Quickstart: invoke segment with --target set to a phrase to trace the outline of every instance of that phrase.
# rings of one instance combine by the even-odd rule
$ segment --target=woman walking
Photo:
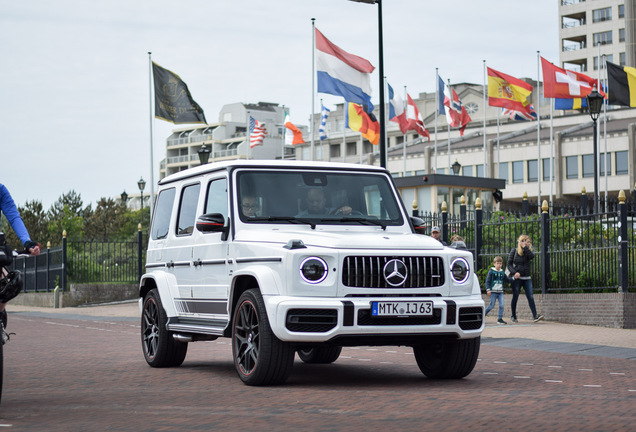
[[[515,323],[518,322],[516,314],[516,309],[517,303],[522,286],[526,296],[532,313],[534,322],[537,322],[545,317],[537,313],[533,295],[533,287],[531,277],[530,261],[535,257],[532,248],[531,239],[525,234],[518,237],[517,247],[512,249],[508,257],[507,266],[510,273],[511,283],[513,294],[511,305],[512,316],[511,321]]]

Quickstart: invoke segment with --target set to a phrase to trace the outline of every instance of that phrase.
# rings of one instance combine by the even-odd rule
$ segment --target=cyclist
[[[6,187],[0,183],[0,214],[3,213],[9,222],[16,234],[22,242],[25,250],[32,255],[39,255],[41,251],[40,245],[36,242],[32,241],[11,195]],[[5,307],[9,297],[5,302],[0,301],[0,327],[1,325],[0,343],[4,343],[8,338],[5,329],[7,319]],[[1,276],[7,284],[11,283],[5,279],[8,273],[3,267]]]

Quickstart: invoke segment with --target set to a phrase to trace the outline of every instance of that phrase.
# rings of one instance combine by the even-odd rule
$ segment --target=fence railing
[[[449,215],[444,211],[437,213],[413,214],[425,220],[427,227],[440,226],[443,240],[449,242],[454,233],[463,237],[468,249],[473,252],[475,267],[482,284],[495,256],[502,256],[505,264],[512,248],[516,246],[518,237],[524,233],[531,237],[535,255],[531,263],[532,278],[535,286],[543,293],[612,291],[627,292],[636,288],[636,250],[634,234],[636,223],[634,200],[628,203],[623,199],[610,207],[608,212],[593,214],[588,207],[571,208],[556,215],[549,214],[546,202],[541,213],[528,214],[528,208],[521,212],[486,212],[478,208],[467,212],[465,205],[460,205],[460,215]]]
[[[25,292],[51,292],[57,287],[63,291],[67,291],[69,283],[120,283],[124,284],[137,283],[143,274],[147,240],[139,228],[136,241],[95,241],[69,240],[63,234],[62,245],[54,248],[47,247],[39,256],[19,256],[14,259],[12,268],[22,271]]]

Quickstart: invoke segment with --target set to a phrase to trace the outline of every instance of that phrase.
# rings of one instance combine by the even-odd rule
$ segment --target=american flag
[[[327,138],[326,131],[326,121],[328,116],[330,112],[330,110],[323,105],[322,104],[321,123],[319,129],[319,137],[321,141]]]
[[[250,116],[249,128],[250,130],[250,149],[258,145],[262,145],[265,137],[267,133],[267,131],[264,124],[262,124]]]

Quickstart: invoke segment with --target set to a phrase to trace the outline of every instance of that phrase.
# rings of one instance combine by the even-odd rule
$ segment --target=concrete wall
[[[578,294],[535,294],[534,298],[538,313],[543,314],[546,320],[571,324],[592,325],[604,327],[636,329],[636,293],[580,293]],[[517,304],[517,317],[522,320],[531,320],[532,315],[526,298],[522,291]],[[505,305],[504,312],[504,320],[510,321],[512,294],[504,294],[504,301]],[[488,316],[497,316],[499,304]],[[484,300],[488,305],[490,298],[484,295]]]
[[[136,284],[71,284],[69,292],[61,292],[58,296],[57,307],[71,307],[89,304],[97,304],[128,300],[137,298],[140,287]],[[22,293],[11,301],[12,304],[29,306],[46,307],[56,307],[55,292],[49,292],[47,293]]]

